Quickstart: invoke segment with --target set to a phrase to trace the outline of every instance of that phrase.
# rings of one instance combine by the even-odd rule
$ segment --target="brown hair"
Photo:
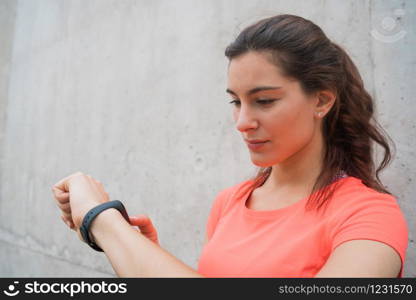
[[[310,21],[298,16],[283,14],[261,20],[243,30],[234,41],[225,49],[225,55],[230,61],[234,58],[250,51],[256,51],[265,53],[269,60],[278,67],[284,75],[298,80],[302,89],[307,95],[322,90],[331,90],[337,96],[334,105],[324,118],[322,127],[325,146],[325,151],[322,169],[314,185],[308,200],[308,206],[318,209],[331,198],[338,184],[331,185],[335,178],[343,172],[360,179],[367,186],[383,193],[391,194],[383,185],[379,178],[379,172],[388,165],[391,159],[390,149],[386,137],[394,144],[387,134],[373,117],[374,105],[372,98],[365,89],[360,75],[355,65],[346,52],[339,46],[328,39],[320,27]],[[373,158],[373,145],[374,141],[384,148],[384,157],[376,172]],[[271,173],[271,167],[259,169],[253,179],[255,187],[260,186]]]

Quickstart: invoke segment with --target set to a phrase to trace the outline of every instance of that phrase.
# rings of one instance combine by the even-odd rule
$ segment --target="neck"
[[[267,189],[273,190],[300,189],[310,191],[318,177],[322,167],[324,150],[323,138],[321,132],[317,130],[310,142],[299,151],[284,161],[272,166],[272,170],[270,175],[263,186]]]

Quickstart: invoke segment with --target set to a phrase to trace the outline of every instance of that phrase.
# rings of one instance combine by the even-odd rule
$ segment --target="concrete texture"
[[[415,73],[415,1],[244,1],[154,1],[62,0],[24,1],[0,0],[0,258],[0,277],[116,276],[104,254],[93,251],[60,221],[59,212],[52,199],[51,186],[61,178],[79,170],[101,181],[112,199],[122,199],[130,214],[146,213],[151,217],[158,231],[161,245],[188,265],[196,268],[205,233],[205,224],[213,199],[219,191],[251,176],[257,169],[251,164],[248,152],[233,125],[226,93],[226,59],[223,54],[225,48],[244,27],[261,18],[281,13],[292,13],[308,18],[320,25],[330,38],[344,46],[358,65],[370,93],[375,96],[379,120],[396,144],[396,155],[392,164],[383,174],[383,181],[397,197],[409,223],[410,237],[404,276],[416,277],[415,230],[416,209],[414,202],[416,173],[415,140],[410,138],[415,130],[416,107],[412,104]]]

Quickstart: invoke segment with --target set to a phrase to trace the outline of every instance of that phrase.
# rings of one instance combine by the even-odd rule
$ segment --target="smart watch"
[[[95,217],[103,211],[110,208],[114,208],[118,210],[123,216],[126,221],[130,223],[128,215],[126,210],[124,206],[121,201],[117,200],[112,200],[114,201],[109,201],[101,204],[95,207],[88,211],[86,215],[84,216],[80,230],[83,240],[92,248],[97,251],[104,252],[91,238],[89,232],[90,227]]]

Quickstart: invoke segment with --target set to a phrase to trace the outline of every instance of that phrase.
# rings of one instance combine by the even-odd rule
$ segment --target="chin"
[[[252,155],[251,158],[252,163],[256,166],[264,168],[271,167],[282,162],[282,160],[278,158],[274,157],[274,159],[260,159],[254,155]],[[263,158],[265,158],[264,156]]]
[[[257,166],[260,167],[265,168],[273,166],[275,164],[271,163],[262,161],[254,160],[252,160],[252,163]]]

